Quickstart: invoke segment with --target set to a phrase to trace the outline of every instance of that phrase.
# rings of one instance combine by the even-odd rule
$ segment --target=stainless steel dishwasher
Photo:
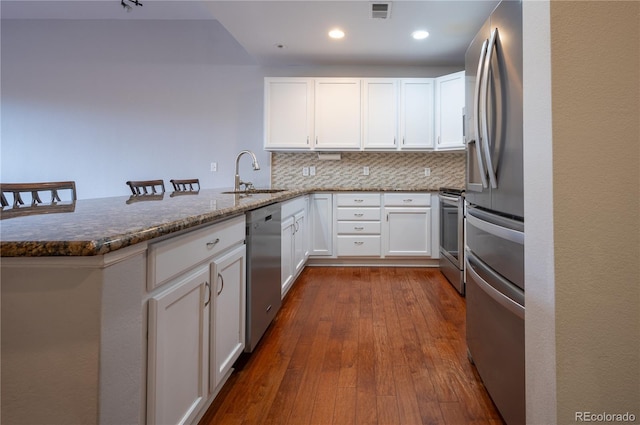
[[[247,257],[247,321],[245,352],[252,352],[256,346],[280,308],[281,302],[281,204],[277,203],[247,212],[246,237]]]

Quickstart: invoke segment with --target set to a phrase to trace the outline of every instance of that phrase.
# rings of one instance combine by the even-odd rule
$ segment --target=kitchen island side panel
[[[98,416],[98,397],[100,334],[100,313],[101,271],[89,268],[54,268],[34,266],[33,262],[26,261],[24,266],[9,266],[3,258],[2,275],[2,343],[2,422],[9,424],[62,423],[96,424]]]
[[[142,295],[146,273],[146,254],[138,248],[125,249],[109,256],[73,258],[69,257],[2,258],[2,422],[7,424],[62,423],[93,424],[135,424],[144,422],[144,386],[146,310]],[[105,260],[115,259],[114,263],[106,265]]]

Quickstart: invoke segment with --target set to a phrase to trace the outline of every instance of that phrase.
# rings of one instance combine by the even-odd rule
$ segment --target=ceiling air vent
[[[389,19],[391,10],[391,2],[374,2],[370,4],[371,8],[371,19],[382,19],[384,20]]]

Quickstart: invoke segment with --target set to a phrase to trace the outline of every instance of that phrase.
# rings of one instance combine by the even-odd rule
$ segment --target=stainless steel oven
[[[440,268],[442,272],[455,288],[461,295],[465,295],[465,288],[463,275],[464,263],[464,191],[459,189],[449,188],[441,188],[439,193],[440,215]]]

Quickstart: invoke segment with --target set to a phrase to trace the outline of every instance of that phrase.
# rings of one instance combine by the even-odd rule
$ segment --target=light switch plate
[[[302,171],[302,175],[305,176],[309,176],[309,167],[303,167]]]
[[[426,167],[424,169],[424,175],[425,177],[429,177],[431,173],[431,172],[430,168]]]
[[[309,168],[309,172],[310,176],[315,176],[316,174],[316,167],[314,166],[310,166]]]

